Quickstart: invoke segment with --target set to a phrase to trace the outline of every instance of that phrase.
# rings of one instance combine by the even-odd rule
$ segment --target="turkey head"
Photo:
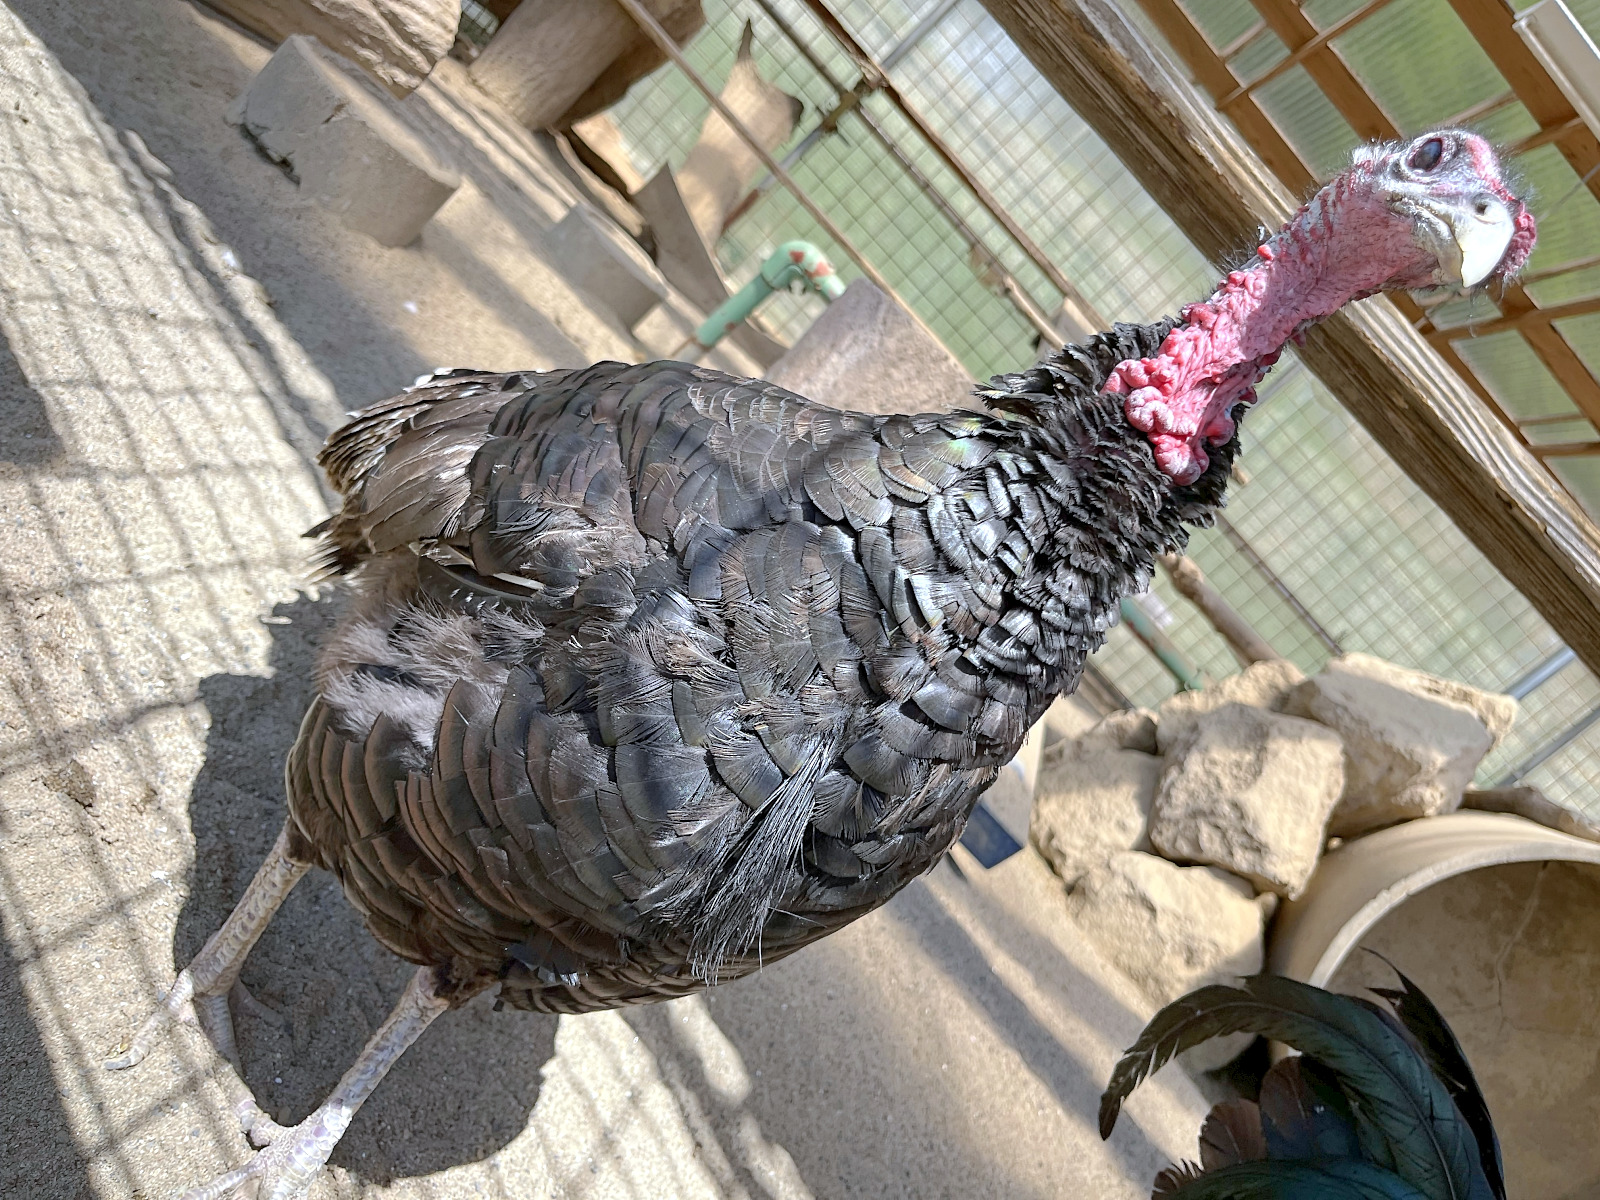
[[[1179,485],[1195,482],[1210,462],[1206,447],[1222,445],[1233,436],[1235,407],[1255,402],[1254,389],[1286,343],[1351,301],[1392,289],[1472,288],[1516,273],[1527,259],[1535,240],[1535,222],[1524,201],[1511,192],[1494,149],[1482,138],[1464,130],[1431,131],[1409,142],[1369,145],[1357,150],[1351,166],[1320,190],[1282,229],[1257,248],[1250,263],[1234,271],[1208,300],[1189,306],[1155,357],[1120,363],[1106,384],[1107,390],[1125,393],[1127,420],[1149,437],[1160,469]]]

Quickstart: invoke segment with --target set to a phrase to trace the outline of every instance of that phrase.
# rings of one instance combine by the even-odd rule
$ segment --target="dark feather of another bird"
[[[1337,1159],[1313,1162],[1287,1162],[1265,1161],[1239,1163],[1197,1176],[1177,1177],[1163,1171],[1164,1190],[1154,1192],[1151,1200],[1427,1200],[1427,1195],[1393,1173],[1361,1160]]]
[[[1320,1060],[1352,1099],[1361,1151],[1367,1159],[1398,1174],[1430,1200],[1493,1200],[1473,1135],[1442,1081],[1402,1034],[1359,1001],[1281,977],[1260,974],[1244,980],[1239,988],[1211,986],[1182,997],[1158,1013],[1114,1070],[1100,1111],[1102,1136],[1110,1135],[1124,1099],[1141,1080],[1183,1050],[1224,1034],[1246,1031],[1269,1036]]]
[[[1315,1059],[1295,1055],[1276,1063],[1263,1080],[1259,1105],[1259,1121],[1263,1139],[1264,1157],[1282,1160],[1359,1157],[1360,1145],[1349,1103],[1333,1073]]]
[[[1436,1005],[1408,978],[1390,963],[1400,981],[1399,989],[1375,988],[1371,990],[1389,1002],[1400,1021],[1413,1038],[1435,1073],[1445,1084],[1477,1140],[1484,1170],[1496,1200],[1505,1200],[1506,1192],[1501,1151],[1488,1106],[1459,1042]]]
[[[1208,1114],[1202,1128],[1200,1138],[1201,1165],[1207,1172],[1242,1162],[1256,1161],[1268,1157],[1261,1107],[1253,1101],[1240,1099],[1216,1104]],[[1157,1177],[1157,1194],[1160,1194],[1160,1176]]]

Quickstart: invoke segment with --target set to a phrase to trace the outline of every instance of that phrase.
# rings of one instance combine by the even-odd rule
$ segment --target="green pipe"
[[[1188,691],[1202,690],[1205,682],[1202,672],[1190,663],[1182,653],[1132,598],[1123,597],[1120,604],[1121,617],[1135,637],[1148,649],[1175,678],[1181,690]]]
[[[766,260],[755,277],[708,316],[695,332],[693,340],[702,350],[708,350],[756,309],[773,292],[801,280],[830,303],[844,293],[844,286],[831,263],[814,244],[796,239],[783,244]]]

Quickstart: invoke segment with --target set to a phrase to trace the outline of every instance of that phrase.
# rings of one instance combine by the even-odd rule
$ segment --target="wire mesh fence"
[[[1236,487],[1227,515],[1234,532],[1199,531],[1189,550],[1214,584],[1278,651],[1314,672],[1332,650],[1282,592],[1285,587],[1343,649],[1364,651],[1486,688],[1504,690],[1563,647],[1541,617],[1296,359],[1288,355],[1263,388],[1261,405],[1244,422],[1246,484]],[[1149,321],[1208,291],[1217,274],[1095,134],[1043,79],[976,0],[835,0],[832,11],[879,62],[888,62],[900,93],[1097,309],[1114,319]],[[792,150],[859,78],[859,70],[800,0],[705,0],[707,27],[685,50],[690,63],[711,82],[726,78],[745,19],[756,25],[756,55],[764,74],[807,105],[785,164],[798,183],[824,208],[976,377],[1015,368],[1034,358],[1036,330],[997,284],[997,262],[1043,307],[1053,311],[1062,294],[883,94],[870,94],[797,159]],[[646,178],[667,163],[680,164],[698,134],[708,106],[678,70],[668,66],[640,84],[612,111],[635,166]],[[1573,663],[1526,696],[1516,728],[1482,765],[1479,783],[1493,784],[1555,746],[1600,704],[1600,686],[1585,667]],[[849,279],[856,270],[786,191],[772,187],[733,220],[716,248],[732,284],[743,284],[778,243],[799,236],[822,245]],[[1592,725],[1551,754],[1524,779],[1571,807],[1600,813],[1600,725]],[[1229,650],[1201,615],[1159,578],[1147,603],[1182,651],[1214,679],[1239,669]],[[1174,690],[1173,678],[1125,630],[1117,629],[1095,662],[1134,703],[1154,705]],[[799,335],[821,309],[818,297],[783,295],[762,315],[787,338]],[[1518,411],[1565,413],[1557,399],[1518,395]],[[1465,353],[1505,354],[1485,339],[1462,345]],[[1265,562],[1276,581],[1260,570],[1240,543]],[[894,145],[887,150],[868,120]]]

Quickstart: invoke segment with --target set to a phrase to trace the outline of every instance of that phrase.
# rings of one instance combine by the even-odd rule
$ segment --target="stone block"
[[[1345,744],[1346,788],[1330,822],[1329,833],[1347,838],[1397,821],[1455,811],[1478,764],[1515,720],[1515,700],[1353,653],[1330,662],[1321,673],[1300,685],[1284,706],[1286,712],[1315,720],[1337,731]]]
[[[1324,725],[1231,702],[1194,720],[1185,741],[1174,746],[1151,810],[1149,837],[1156,850],[1172,860],[1218,866],[1250,880],[1260,890],[1295,898],[1304,889],[1320,856],[1328,820],[1344,789],[1344,748],[1338,735]]]
[[[453,44],[460,19],[460,0],[207,0],[210,6],[274,42],[306,34],[358,65],[399,99],[418,87]]]
[[[1093,742],[1122,749],[1134,750],[1151,755],[1158,754],[1158,714],[1150,709],[1135,708],[1115,711],[1109,714],[1080,736],[1079,743]]]
[[[231,114],[270,157],[285,164],[307,194],[336,213],[345,225],[389,246],[408,245],[460,184],[460,175],[392,111],[383,97],[352,77],[329,51],[307,36],[289,37],[250,84]]]
[[[1234,983],[1239,977],[1260,972],[1264,961],[1264,906],[1254,899],[1249,883],[1224,871],[1204,866],[1182,867],[1151,854],[1131,851],[1118,854],[1086,875],[1067,899],[1076,926],[1156,1005],[1163,1005],[1197,988],[1214,983]],[[1250,1035],[1234,1035],[1203,1046],[1183,1058],[1192,1070],[1211,1070],[1226,1064],[1250,1042]]]
[[[616,103],[631,83],[666,60],[622,7],[611,0],[524,0],[506,15],[495,35],[470,68],[473,79],[517,120],[532,129],[569,123]],[[645,7],[681,45],[705,23],[697,0],[645,0]]]
[[[1162,703],[1159,710],[1159,751],[1164,754],[1188,739],[1198,718],[1227,704],[1239,703],[1274,711],[1280,710],[1296,686],[1304,682],[1306,677],[1303,671],[1291,661],[1279,659],[1254,663],[1240,672],[1202,690],[1177,693]]]
[[[587,293],[613,312],[630,331],[658,304],[668,297],[666,281],[637,244],[597,210],[578,204],[552,229],[550,240],[553,262],[573,286]]]
[[[1149,849],[1148,820],[1164,763],[1160,758],[1095,739],[1053,748],[1044,759],[1035,793],[1029,829],[1030,841],[1069,887],[1120,852]]]
[[[866,278],[858,278],[828,307],[766,375],[771,382],[823,404],[844,409],[877,413],[918,413],[982,407],[972,395],[973,382],[963,366],[906,312]]]

